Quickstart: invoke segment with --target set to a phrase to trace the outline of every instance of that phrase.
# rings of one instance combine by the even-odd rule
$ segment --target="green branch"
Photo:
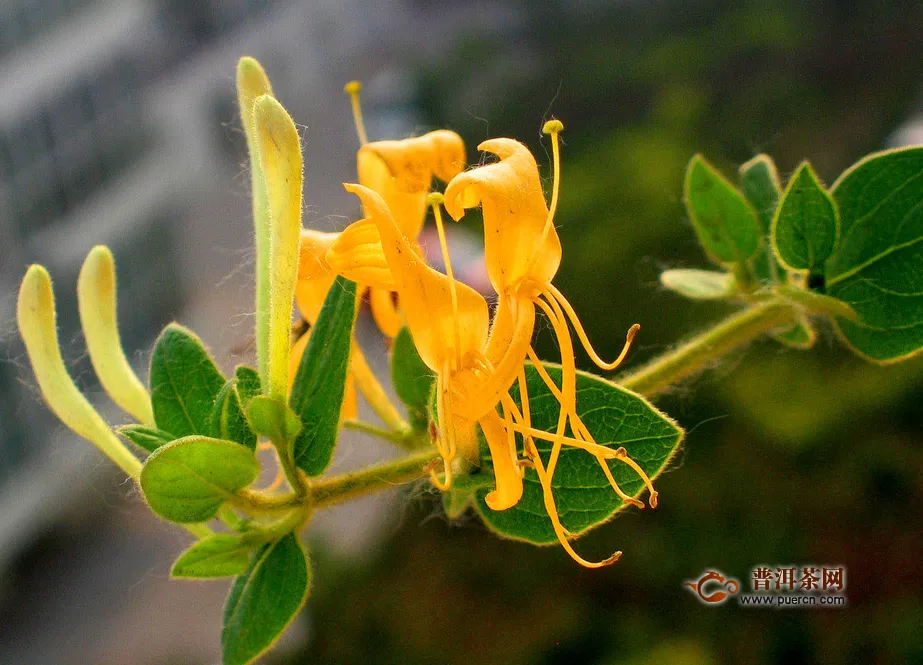
[[[311,484],[310,495],[315,508],[323,507],[358,497],[373,492],[390,488],[428,475],[427,466],[438,457],[433,450],[401,458],[357,471],[317,481]]]
[[[774,301],[750,307],[729,317],[720,323],[650,362],[641,368],[616,379],[617,383],[631,390],[647,396],[655,395],[672,385],[705,369],[711,362],[735,348],[751,341],[770,330],[795,320],[795,312],[790,305]]]

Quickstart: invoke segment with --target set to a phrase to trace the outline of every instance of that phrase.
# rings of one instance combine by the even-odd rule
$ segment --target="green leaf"
[[[161,447],[148,458],[140,474],[140,485],[147,501],[153,511],[165,519],[180,523],[203,522],[213,517],[224,502],[232,498],[237,491],[251,484],[258,474],[259,466],[251,450],[237,443],[195,435],[183,438]]]
[[[839,209],[841,226],[840,241],[825,267],[825,286],[827,294],[840,299],[852,306],[859,318],[857,324],[837,318],[837,327],[853,350],[873,360],[886,362],[904,359],[923,349],[923,146],[871,154],[846,171],[833,186],[832,193]]]
[[[736,292],[734,276],[730,273],[690,269],[676,269],[664,271],[660,277],[661,283],[667,288],[691,299],[703,300],[722,299],[731,296]]]
[[[614,448],[622,446],[652,479],[660,474],[676,451],[683,437],[683,430],[642,397],[604,379],[578,371],[577,380],[577,402],[579,414],[597,443]],[[624,505],[610,486],[597,460],[583,450],[565,447],[561,453],[552,483],[557,507],[562,524],[573,534],[579,534],[611,518]],[[494,512],[484,503],[489,488],[476,491],[476,507],[487,525],[502,535],[539,544],[555,542],[556,536],[544,506],[542,490],[534,469],[526,469],[523,496],[517,505],[505,511]],[[533,366],[526,363],[526,379],[533,427],[554,433],[560,406]],[[615,479],[628,495],[636,497],[644,490],[643,482],[626,464],[610,460],[609,466]],[[546,464],[552,446],[550,442],[536,440],[536,445]],[[560,385],[561,367],[545,364],[548,374]],[[510,394],[519,402],[518,389],[513,389]]]
[[[256,450],[257,437],[246,418],[243,411],[238,391],[236,387],[237,379],[232,379],[226,383],[217,396],[213,408],[211,416],[211,435],[219,439],[234,441],[251,449]]]
[[[253,429],[256,433],[269,439],[274,442],[293,441],[302,429],[302,425],[298,417],[289,407],[279,400],[262,394],[251,399],[247,412]]]
[[[392,348],[391,363],[391,371],[392,383],[399,398],[407,406],[411,422],[415,430],[422,430],[429,425],[429,405],[436,376],[420,357],[408,328],[404,326],[395,338]]]
[[[117,432],[136,445],[149,452],[153,452],[162,446],[172,442],[176,437],[169,433],[154,427],[136,424],[122,426],[117,428]]]
[[[336,443],[348,369],[356,307],[356,284],[338,276],[328,294],[313,328],[294,381],[289,402],[292,409],[301,419],[303,427],[294,444],[293,453],[295,464],[310,476],[320,475],[331,462]]]
[[[151,360],[150,381],[152,404],[157,427],[178,437],[196,434],[208,435],[211,430],[210,421],[213,403],[225,380],[199,338],[189,330],[174,323],[167,326],[156,341]]]
[[[197,542],[180,555],[174,564],[171,573],[172,577],[199,578],[212,578],[234,576],[245,572],[249,566],[252,546],[244,543],[239,536],[228,534],[217,534]]]
[[[258,371],[254,368],[242,365],[236,367],[235,372],[235,376],[237,380],[237,390],[243,407],[246,408],[250,400],[261,393],[261,385]]]
[[[777,210],[772,226],[772,243],[781,264],[790,270],[805,270],[815,273],[819,272],[835,247],[839,231],[839,225],[836,208],[833,200],[818,180],[809,163],[804,161],[790,180]]]
[[[248,570],[236,579],[226,603],[222,633],[223,665],[245,665],[252,662],[274,644],[302,608],[307,598],[309,587],[309,569],[305,552],[295,534],[288,534],[277,542],[268,544],[256,551]]]
[[[775,282],[779,280],[780,270],[770,240],[772,223],[781,194],[781,185],[776,165],[768,155],[760,154],[739,167],[739,180],[745,197],[755,209],[764,241],[762,249],[752,259],[753,272],[757,279],[764,282]]]
[[[745,262],[756,254],[761,244],[761,236],[756,212],[739,191],[700,156],[696,155],[691,161],[687,169],[684,189],[686,206],[702,245],[711,258],[719,263],[728,264]]]

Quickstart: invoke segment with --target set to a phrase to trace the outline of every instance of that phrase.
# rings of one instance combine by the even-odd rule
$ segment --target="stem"
[[[414,432],[404,433],[392,431],[360,420],[349,419],[342,422],[342,428],[365,433],[378,438],[388,441],[401,448],[408,451],[417,451],[420,447],[421,441],[421,437]]]
[[[308,489],[303,476],[295,464],[290,451],[291,448],[287,441],[276,442],[272,441],[277,453],[277,457],[289,483],[297,496],[302,497],[307,495]]]
[[[795,320],[795,313],[790,305],[776,301],[750,307],[729,317],[717,325],[635,371],[625,375],[615,381],[624,387],[644,395],[650,396],[658,393],[681,380],[693,375],[703,369],[714,359],[776,327]]]
[[[311,487],[311,497],[315,508],[327,506],[381,490],[388,489],[402,483],[426,476],[428,473],[425,467],[439,457],[433,451],[426,451],[357,471],[314,482]]]

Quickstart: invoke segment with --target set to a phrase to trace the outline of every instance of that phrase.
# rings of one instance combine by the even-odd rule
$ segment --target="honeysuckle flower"
[[[361,145],[357,157],[357,167],[360,183],[378,193],[388,204],[401,231],[415,242],[425,219],[427,195],[434,176],[446,182],[459,173],[466,163],[463,140],[452,131],[437,130],[418,137],[400,140],[367,142],[358,99],[359,82],[352,82],[345,87],[352,98],[357,131]],[[389,337],[396,336],[405,319],[391,296],[396,290],[382,247],[378,228],[372,221],[353,224],[340,233],[328,233],[306,229],[301,230],[299,267],[295,295],[299,311],[307,322],[313,325],[336,275],[341,275],[358,283],[361,295],[367,291],[373,316],[379,328]],[[399,415],[390,406],[383,390],[368,366],[358,346],[354,345],[342,417],[348,419],[356,416],[355,387],[357,380],[360,389],[382,418],[393,428],[401,429],[402,423]],[[306,336],[298,340],[292,350],[289,374],[292,381],[307,341]]]
[[[625,346],[617,359],[609,363],[602,360],[594,350],[573,308],[552,282],[561,261],[561,246],[553,224],[560,186],[560,164],[558,136],[564,125],[557,121],[549,121],[543,130],[552,136],[555,173],[551,205],[547,207],[535,159],[525,146],[511,139],[492,139],[479,144],[478,149],[498,155],[500,161],[470,170],[454,178],[446,189],[446,210],[458,221],[466,209],[480,204],[483,210],[486,260],[490,279],[499,296],[496,327],[514,331],[508,346],[506,335],[497,335],[499,349],[515,347],[517,334],[511,321],[519,320],[539,307],[551,323],[559,344],[562,360],[562,383],[559,388],[545,371],[530,344],[525,352],[562,406],[554,438],[531,430],[524,413],[517,415],[513,405],[508,407],[513,416],[512,428],[525,436],[525,451],[534,464],[544,491],[546,506],[559,540],[567,547],[567,534],[558,517],[550,487],[562,445],[584,447],[581,443],[596,445],[594,439],[578,415],[576,403],[576,366],[568,323],[573,326],[583,346],[596,364],[606,370],[615,369],[622,361],[639,326],[629,329]],[[657,494],[643,469],[621,447],[611,456],[595,448],[586,448],[598,461],[613,489],[624,502],[640,507],[643,503],[624,493],[615,480],[607,463],[607,459],[617,459],[631,467],[646,484],[650,492],[650,506],[657,507]],[[531,437],[552,440],[552,450],[546,467],[539,457]],[[572,556],[585,565],[590,564],[568,549]],[[568,423],[574,437],[564,436]],[[520,389],[525,391],[525,381],[520,379]],[[611,563],[614,557],[599,564]]]

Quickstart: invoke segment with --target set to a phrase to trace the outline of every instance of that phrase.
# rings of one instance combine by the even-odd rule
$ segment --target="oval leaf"
[[[772,242],[780,262],[788,269],[818,272],[835,247],[839,231],[837,211],[832,198],[822,186],[808,163],[804,162],[790,180],[772,223]]]
[[[294,534],[288,534],[277,542],[268,544],[256,551],[248,570],[237,578],[226,603],[222,633],[223,665],[246,665],[270,648],[293,620],[306,601],[309,587],[309,568],[304,550]]]
[[[410,418],[416,430],[421,430],[428,426],[429,418],[428,409],[436,376],[422,360],[415,346],[409,330],[405,325],[398,333],[393,342],[391,361],[391,371],[392,383],[399,398],[408,408]]]
[[[338,276],[328,293],[303,354],[290,394],[289,405],[301,419],[303,427],[294,444],[293,453],[295,464],[310,476],[321,475],[332,459],[339,429],[340,416],[345,390],[356,309],[356,283]]]
[[[213,404],[225,380],[199,338],[189,330],[174,323],[167,326],[156,341],[151,360],[150,381],[152,406],[157,427],[178,437],[196,434],[205,435],[210,434],[210,421]]]
[[[200,436],[189,436],[161,447],[148,458],[141,472],[140,484],[146,499],[153,511],[165,519],[180,523],[202,522],[214,516],[222,504],[233,496],[238,490],[251,484],[258,474],[259,466],[251,450],[237,443]]]
[[[245,409],[251,399],[261,393],[261,384],[258,372],[255,368],[243,365],[235,367],[235,376],[237,380],[237,388],[242,407]]]
[[[825,266],[825,285],[828,294],[850,304],[859,316],[857,324],[837,318],[837,326],[849,344],[862,355],[877,361],[897,361],[923,350],[923,146],[874,154],[864,159],[845,172],[833,186],[832,193],[839,209],[841,226],[840,242]]]
[[[599,444],[614,448],[622,446],[652,479],[660,474],[676,451],[683,437],[683,430],[642,397],[604,379],[578,371],[577,382],[577,406],[582,419]],[[624,504],[613,491],[603,471],[594,457],[579,449],[565,447],[561,453],[552,484],[561,522],[567,530],[576,535],[609,520]],[[526,469],[523,496],[517,505],[505,511],[493,512],[484,501],[491,489],[479,489],[476,493],[476,507],[487,525],[502,535],[539,544],[556,542],[556,536],[544,506],[542,490],[534,469]],[[560,406],[532,365],[526,364],[526,377],[533,428],[555,432]],[[644,490],[643,482],[629,467],[620,462],[610,461],[609,466],[616,481],[629,496],[636,497]],[[545,462],[552,446],[550,442],[536,440],[536,445]],[[558,366],[545,364],[548,373],[560,385],[561,371]],[[520,402],[515,388],[510,394]]]
[[[175,562],[171,572],[172,577],[199,578],[214,578],[238,575],[245,572],[249,566],[251,546],[244,544],[239,536],[228,534],[217,534],[197,542],[185,551]]]
[[[691,299],[706,300],[727,298],[735,293],[735,283],[734,276],[729,273],[691,269],[676,269],[664,271],[660,277],[661,283],[667,288]]]
[[[777,282],[781,273],[770,242],[771,228],[781,194],[781,185],[776,165],[768,155],[760,154],[739,167],[739,180],[743,194],[755,210],[760,224],[761,234],[765,241],[762,248],[752,260],[753,272],[759,281]]]
[[[237,380],[235,379],[226,383],[217,396],[211,413],[211,433],[215,438],[237,442],[252,450],[256,447],[257,437],[246,418],[243,411],[240,398],[236,386]]]
[[[724,264],[745,262],[757,253],[761,243],[761,236],[756,212],[740,192],[698,154],[691,161],[687,169],[684,189],[686,206],[702,245],[712,259]]]
[[[118,433],[146,451],[152,452],[176,439],[173,435],[157,428],[143,425],[128,425],[117,428]]]

